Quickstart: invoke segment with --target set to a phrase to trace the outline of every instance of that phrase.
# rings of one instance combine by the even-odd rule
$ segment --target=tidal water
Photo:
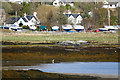
[[[75,73],[90,74],[98,74],[113,75],[118,75],[118,62],[63,62],[65,63],[61,63],[47,64],[40,64],[32,66],[13,66],[5,67],[2,69],[15,70],[29,70],[31,69],[40,70],[44,72],[48,72],[63,73]]]

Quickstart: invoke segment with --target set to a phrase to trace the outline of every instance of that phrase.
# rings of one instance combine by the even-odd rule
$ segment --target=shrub
[[[21,27],[24,29],[29,29],[29,27],[25,25]]]

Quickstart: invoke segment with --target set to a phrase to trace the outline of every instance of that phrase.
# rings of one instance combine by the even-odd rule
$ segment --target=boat
[[[16,31],[22,31],[22,27],[16,26],[17,25],[13,25],[9,27],[9,30]]]
[[[40,28],[41,31],[43,31],[47,30],[46,26],[41,25]]]
[[[35,31],[37,28],[38,27],[32,26],[28,27],[31,29],[29,30]]]
[[[4,26],[0,25],[0,29],[3,29],[3,27]]]
[[[66,25],[62,25],[63,30],[67,31],[67,32],[71,31],[72,27],[73,29],[72,25],[68,25],[70,24]]]
[[[116,26],[104,26],[104,28],[99,28],[100,31],[114,31],[118,30],[118,27]]]
[[[82,31],[81,32],[84,30],[84,26],[79,25],[75,25],[73,26],[76,31],[78,32]]]
[[[59,26],[53,26],[52,29],[54,31],[58,31],[59,30]]]
[[[116,26],[106,26],[104,27],[108,29],[108,31],[114,30],[112,31],[117,30],[118,30],[118,27]]]
[[[108,31],[108,29],[106,28],[99,28],[99,31]]]

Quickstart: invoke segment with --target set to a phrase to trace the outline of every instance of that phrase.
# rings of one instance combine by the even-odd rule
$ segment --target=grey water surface
[[[40,70],[44,72],[48,72],[63,73],[75,73],[90,74],[99,74],[114,75],[118,75],[118,62],[66,62],[62,63],[57,63],[51,64],[53,63],[49,64],[40,64],[32,66],[10,66],[6,68],[9,70],[29,70],[31,69]],[[4,69],[6,69],[5,66]]]

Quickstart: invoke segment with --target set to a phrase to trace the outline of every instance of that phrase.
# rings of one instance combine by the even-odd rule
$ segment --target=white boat
[[[36,30],[38,28],[34,26],[30,26],[30,28],[29,26],[30,30]]]
[[[118,28],[117,26],[106,26],[103,28],[99,28],[100,31],[112,31],[110,30],[114,31],[119,29]]]
[[[58,31],[59,30],[59,26],[53,26],[52,29],[54,31]]]
[[[9,27],[9,30],[16,31],[22,31],[22,27],[16,26],[17,25],[13,25]]]
[[[99,31],[108,31],[108,29],[106,28],[99,28]]]
[[[108,31],[113,30],[118,30],[118,27],[116,26],[106,26],[104,27],[108,29]]]
[[[63,30],[67,31],[71,31],[71,29],[73,29],[72,25],[62,25]]]
[[[81,31],[81,33],[83,29],[84,31],[84,26],[79,25],[75,25],[73,26],[74,28],[77,32]]]

